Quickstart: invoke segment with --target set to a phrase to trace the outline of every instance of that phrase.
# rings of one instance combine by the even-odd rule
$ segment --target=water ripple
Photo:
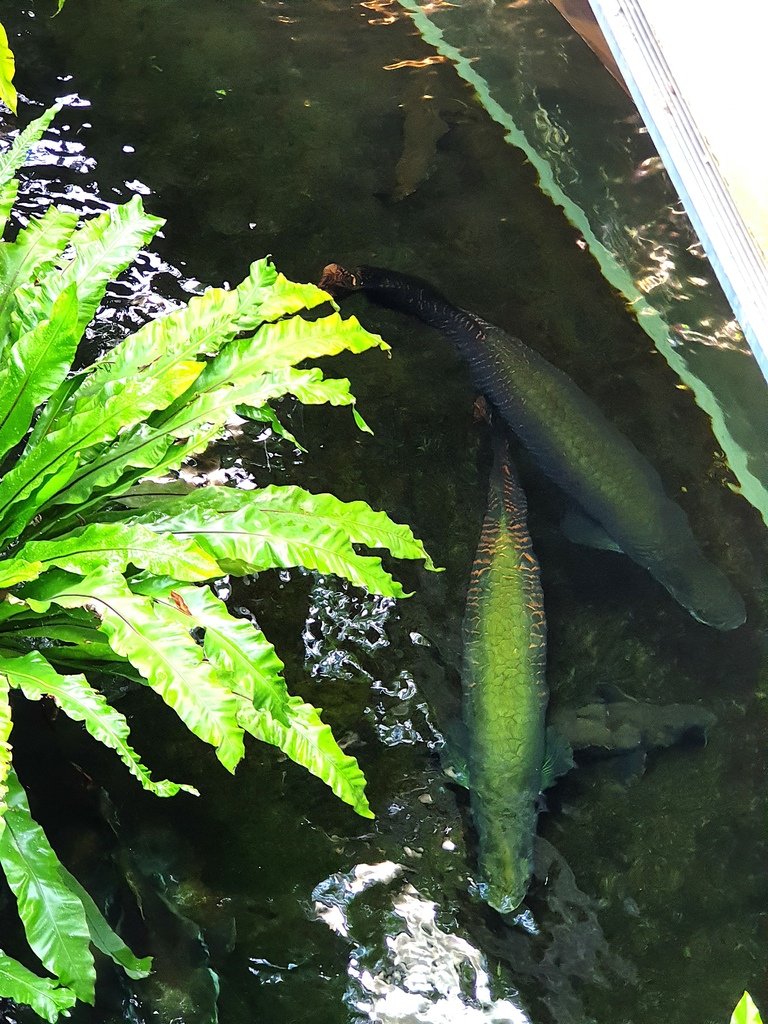
[[[353,913],[353,903],[375,886],[388,886],[400,880],[405,867],[390,860],[375,865],[359,864],[349,873],[336,873],[319,884],[312,893],[314,916],[351,943],[348,971],[350,981],[346,1001],[359,1023],[370,1021],[385,1024],[530,1024],[528,1016],[509,999],[494,999],[487,963],[481,952],[465,938],[438,926],[438,904],[423,898],[416,888],[407,883],[387,893],[388,912],[371,917]],[[383,928],[379,934],[360,934],[366,928],[356,923],[364,920],[369,928],[372,920],[375,928]]]

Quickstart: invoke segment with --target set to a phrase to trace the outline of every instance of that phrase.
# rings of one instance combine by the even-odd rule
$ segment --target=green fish
[[[463,716],[468,736],[468,781],[472,815],[478,838],[479,878],[473,887],[479,896],[501,913],[513,913],[526,895],[533,868],[533,847],[541,792],[544,784],[548,691],[545,672],[546,628],[538,566],[526,524],[527,503],[510,461],[505,441],[495,432],[494,461],[489,490],[489,502],[471,575],[463,624],[463,659],[462,668]]]

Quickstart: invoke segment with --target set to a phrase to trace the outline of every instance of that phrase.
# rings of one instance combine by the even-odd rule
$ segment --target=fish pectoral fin
[[[615,542],[598,522],[579,510],[571,509],[561,519],[561,529],[565,536],[574,543],[601,550],[623,553],[621,547]]]
[[[469,774],[466,761],[449,760],[447,759],[441,762],[444,772],[448,778],[458,785],[466,789],[469,789]]]
[[[644,748],[640,747],[633,750],[618,754],[610,759],[610,769],[615,779],[623,785],[627,786],[641,778],[645,773],[647,758],[647,753]]]
[[[451,780],[465,788],[469,788],[469,736],[465,725],[461,720],[449,719],[445,724],[442,734],[442,743],[439,748],[440,761],[444,772]]]
[[[546,733],[545,757],[541,774],[541,790],[543,791],[552,786],[560,776],[564,775],[575,766],[572,747],[565,737],[552,727],[548,727]]]

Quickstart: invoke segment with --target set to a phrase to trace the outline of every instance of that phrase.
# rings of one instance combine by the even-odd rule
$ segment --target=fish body
[[[640,754],[644,764],[646,752],[670,747],[687,741],[705,743],[710,729],[716,721],[714,714],[699,705],[677,704],[656,705],[650,702],[635,700],[622,695],[617,699],[598,699],[582,706],[560,708],[551,718],[550,725],[569,741],[573,749],[599,756],[622,756]]]
[[[479,879],[475,886],[477,893],[501,914],[514,911],[526,894],[533,866],[533,847],[545,754],[545,719],[548,697],[545,673],[546,630],[538,566],[526,525],[526,502],[506,452],[506,442],[497,436],[487,510],[471,575],[463,624],[463,654],[462,669],[463,717],[468,736],[468,780],[472,815],[478,838]]]
[[[566,375],[518,339],[470,312],[452,305],[424,281],[381,268],[362,267],[350,272],[333,264],[325,270],[324,281],[330,288],[364,290],[374,301],[415,314],[450,338],[467,360],[476,386],[486,395],[544,473],[557,483],[605,533],[610,542],[651,573],[697,620],[723,630],[737,628],[746,618],[744,603],[725,575],[703,555],[681,508],[666,495],[659,474],[626,437],[608,421],[593,401]]]
[[[442,115],[439,104],[424,86],[423,77],[419,75],[412,78],[404,93],[401,105],[403,112],[403,148],[395,169],[395,184],[392,194],[393,201],[400,201],[412,194],[429,178],[437,158],[437,144],[450,128]]]

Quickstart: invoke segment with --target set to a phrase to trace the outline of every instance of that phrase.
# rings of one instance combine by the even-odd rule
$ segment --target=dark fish
[[[705,558],[680,507],[666,496],[658,473],[625,436],[620,433],[570,378],[516,338],[470,312],[453,306],[425,281],[389,270],[364,266],[350,271],[333,263],[325,268],[321,285],[332,292],[362,290],[377,302],[414,314],[452,340],[468,361],[476,386],[486,395],[543,471],[560,486],[623,552],[650,572],[695,619],[722,630],[737,628],[746,620],[744,603],[725,575]]]

